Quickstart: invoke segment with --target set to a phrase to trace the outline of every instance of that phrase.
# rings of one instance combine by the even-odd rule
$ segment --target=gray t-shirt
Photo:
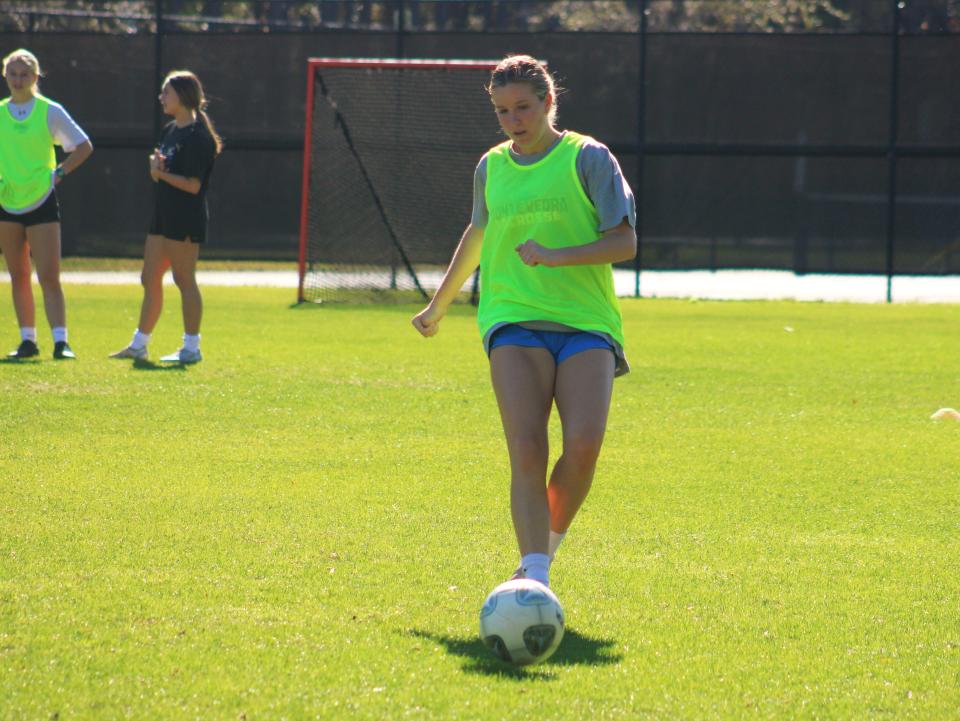
[[[634,197],[616,159],[605,145],[588,136],[576,160],[577,173],[584,191],[596,208],[600,220],[597,230],[601,232],[616,228],[625,218],[631,227],[636,227],[636,213]],[[485,228],[489,218],[485,198],[485,188],[487,173],[487,154],[484,154],[476,168],[474,178],[473,210],[471,224],[478,228]],[[545,158],[560,143],[559,139],[541,154],[521,155],[510,149],[510,157],[520,165],[531,165]]]
[[[636,214],[634,197],[616,159],[605,145],[588,137],[576,159],[576,170],[583,189],[597,211],[599,218],[598,233],[617,227],[625,218],[631,227],[636,227]],[[487,153],[476,166],[474,178],[474,198],[471,225],[478,228],[486,227],[489,217],[485,196],[485,189],[487,174]],[[629,372],[630,368],[622,347],[611,335],[597,331],[588,331],[602,338],[612,346],[615,359],[615,375],[619,377]],[[554,322],[532,319],[516,324],[529,329],[556,332],[578,332],[578,329]],[[521,155],[510,149],[510,157],[520,165],[532,165],[547,156],[560,142],[559,138],[546,151],[537,154]],[[489,356],[490,342],[495,332],[508,323],[498,323],[489,330],[483,339],[485,350]]]

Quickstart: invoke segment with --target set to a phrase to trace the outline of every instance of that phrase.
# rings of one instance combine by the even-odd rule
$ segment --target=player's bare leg
[[[199,333],[202,314],[202,299],[196,279],[196,268],[199,252],[199,244],[188,241],[177,241],[164,238],[165,255],[169,258],[174,280],[181,294],[183,323],[184,327],[183,346],[174,353],[161,357],[161,362],[173,362],[182,364],[195,363],[203,359],[199,347],[200,337]]]
[[[138,325],[128,346],[120,350],[110,354],[109,358],[145,361],[148,356],[148,345],[153,331],[159,319],[163,304],[163,277],[170,264],[165,252],[162,235],[148,235],[144,247],[144,261],[141,273],[141,284],[143,288],[143,297],[139,317]]]
[[[552,531],[559,533],[565,533],[589,492],[605,432],[611,397],[615,366],[614,356],[609,350],[592,349],[570,356],[558,366],[555,395],[563,433],[563,451],[552,471],[548,491]]]
[[[25,229],[21,225],[14,223],[0,222],[0,248],[11,279],[11,287],[15,314],[20,327],[35,327],[35,309],[31,283],[32,269],[30,259],[30,251],[26,241]]]
[[[37,271],[38,280],[43,293],[45,312],[50,328],[66,327],[65,301],[60,280],[60,266],[61,244],[60,223],[54,222],[39,224],[26,228],[27,239]]]
[[[21,335],[21,345],[9,357],[29,357],[36,354],[35,306],[31,283],[32,270],[30,258],[30,250],[28,246],[24,227],[18,223],[0,222],[0,248],[11,279],[11,290],[14,309]]]
[[[550,518],[546,489],[546,475],[549,451],[547,429],[552,404],[556,367],[551,354],[545,349],[506,345],[494,349],[490,356],[491,375],[506,438],[511,467],[511,513],[523,564],[532,564],[532,569],[523,568],[528,576],[547,584],[549,560],[547,555]]]
[[[138,329],[143,333],[148,334],[152,333],[159,319],[163,305],[163,277],[170,265],[170,261],[165,252],[164,240],[162,236],[156,235],[147,235],[144,251],[144,263],[141,275],[141,283],[144,289],[144,293],[138,325]]]
[[[182,299],[182,311],[185,335],[199,335],[202,313],[202,298],[196,279],[196,268],[199,252],[199,244],[164,239],[165,252],[170,261],[174,281],[180,291]]]

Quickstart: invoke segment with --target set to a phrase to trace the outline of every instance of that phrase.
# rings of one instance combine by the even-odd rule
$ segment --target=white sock
[[[552,562],[560,545],[566,536],[566,532],[561,533],[557,533],[551,530],[549,537],[549,551],[548,551],[551,562]]]
[[[536,553],[524,555],[521,560],[521,565],[523,573],[526,578],[534,580],[549,586],[549,566],[550,560],[548,554]]]
[[[199,350],[200,334],[192,335],[184,333],[183,338],[184,348],[190,351],[195,351]]]
[[[67,331],[66,327],[61,326],[52,328],[53,338],[55,343],[60,342],[67,342]]]
[[[24,341],[28,340],[35,343],[37,339],[36,327],[20,327],[21,340]]]
[[[151,337],[151,333],[142,333],[138,327],[135,332],[132,340],[130,344],[132,348],[139,349],[146,347],[149,342]]]

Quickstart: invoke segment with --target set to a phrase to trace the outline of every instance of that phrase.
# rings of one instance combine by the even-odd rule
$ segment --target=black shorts
[[[55,192],[52,192],[45,202],[36,209],[23,214],[13,214],[0,207],[0,222],[9,222],[19,224],[26,228],[31,226],[48,223],[60,222],[61,218],[58,200]]]
[[[206,223],[201,219],[197,218],[190,220],[178,217],[171,213],[164,213],[159,208],[155,208],[148,232],[152,235],[158,235],[171,240],[184,241],[188,239],[194,243],[201,244],[205,242],[206,230]]]

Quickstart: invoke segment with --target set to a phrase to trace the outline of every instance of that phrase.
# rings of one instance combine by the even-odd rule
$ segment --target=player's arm
[[[154,182],[163,181],[185,192],[193,194],[199,193],[201,186],[199,178],[188,177],[172,173],[166,170],[166,157],[161,153],[159,149],[155,149],[149,158],[150,174]]]
[[[158,169],[154,175],[155,179],[163,181],[182,191],[195,195],[200,192],[202,185],[200,178],[188,177],[174,174],[162,169]]]
[[[75,147],[64,159],[59,167],[62,168],[64,175],[70,174],[90,157],[93,151],[93,146],[90,140],[86,140]]]
[[[62,162],[58,165],[54,173],[54,183],[58,184],[64,177],[74,171],[90,157],[93,151],[93,145],[86,134],[69,115],[63,107],[56,103],[51,103],[48,109],[48,127],[55,144],[61,146],[65,150],[66,155]]]
[[[419,332],[427,338],[438,332],[438,325],[449,306],[457,296],[463,286],[479,265],[484,232],[483,228],[474,226],[471,222],[465,230],[442,281],[433,298],[426,308],[413,318],[412,323]]]
[[[591,141],[583,149],[577,160],[577,172],[585,193],[597,212],[599,221],[598,228],[600,236],[597,240],[582,245],[559,248],[546,248],[534,239],[529,239],[515,249],[526,265],[566,266],[575,265],[602,265],[630,260],[636,256],[637,241],[634,229],[637,221],[634,197],[616,159],[606,146]]]
[[[195,195],[199,194],[202,188],[201,177],[205,177],[213,156],[213,149],[208,142],[198,141],[195,137],[188,140],[181,151],[181,168],[184,174],[175,174],[167,171],[166,158],[157,150],[151,158],[151,174],[155,181],[162,181],[182,191]]]
[[[546,248],[531,238],[515,249],[525,264],[532,266],[543,265],[550,267],[555,266],[609,264],[630,260],[636,256],[637,239],[635,231],[625,217],[619,225],[603,232],[598,240],[583,245],[558,248]]]

